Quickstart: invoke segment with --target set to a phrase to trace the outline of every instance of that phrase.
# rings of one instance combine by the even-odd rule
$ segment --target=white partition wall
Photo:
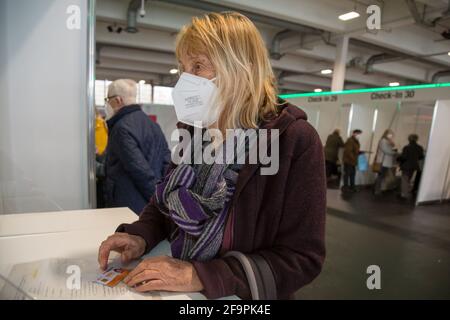
[[[324,145],[328,136],[336,129],[341,129],[342,135],[345,136],[348,126],[348,119],[349,115],[350,105],[346,105],[342,106],[336,105],[332,106],[326,105],[301,105],[300,108],[306,113],[308,118],[308,122],[316,129]]]
[[[351,109],[352,116],[350,120],[349,127],[349,136],[353,130],[358,129],[363,131],[362,135],[360,135],[360,139],[361,151],[365,152],[368,159],[373,151],[373,145],[377,142],[374,142],[374,131],[377,119],[377,114],[380,113],[378,109],[369,104],[360,103],[352,104]],[[361,172],[357,171],[356,178],[356,184],[360,185],[364,185],[369,184],[373,182],[373,175],[369,172]]]
[[[447,174],[443,188],[442,196],[442,200],[444,201],[448,201],[450,198],[450,164],[449,162],[449,167],[447,171]],[[450,160],[449,161],[450,163]]]
[[[408,144],[408,136],[413,133],[419,135],[419,144],[423,146],[426,150],[431,127],[435,101],[417,101],[415,102],[402,102],[397,115],[394,119],[392,126],[396,136],[395,140],[399,149],[403,148],[404,146]]]
[[[92,125],[89,120],[93,106],[92,93],[93,87],[89,80],[93,78],[92,67],[93,49],[89,44],[89,33],[94,24],[89,25],[88,19],[94,22],[93,2],[86,0],[1,0],[0,5],[0,171],[0,214],[77,209],[90,207],[90,183],[93,177],[91,155],[89,150]]]
[[[171,142],[171,137],[172,133],[177,127],[177,123],[178,121],[176,115],[175,110],[173,105],[146,104],[141,107],[145,113],[149,115],[153,115],[157,117],[157,121],[161,128],[163,132],[168,144],[170,149],[176,146],[176,142]]]
[[[371,105],[361,104],[352,104],[351,108],[352,116],[350,124],[350,130],[349,135],[354,129],[359,129],[363,131],[363,133],[360,137],[360,143],[362,151],[371,151],[371,142],[372,132],[375,110]]]
[[[417,200],[418,204],[422,203],[446,200],[450,199],[450,125],[450,100],[441,100],[436,103],[434,111],[433,120],[428,146],[426,159],[419,192]]]

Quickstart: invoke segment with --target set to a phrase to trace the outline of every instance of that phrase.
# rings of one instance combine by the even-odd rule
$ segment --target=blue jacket
[[[105,176],[105,201],[107,207],[128,207],[139,215],[154,193],[156,184],[163,176],[165,170],[170,161],[170,151],[160,126],[152,121],[141,109],[140,105],[132,105],[121,108],[108,122],[109,138],[106,155]]]

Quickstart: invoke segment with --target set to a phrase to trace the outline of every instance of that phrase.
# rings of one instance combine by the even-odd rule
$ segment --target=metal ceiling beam
[[[163,0],[166,2],[181,6],[193,8],[209,12],[237,11],[245,15],[254,21],[267,24],[285,29],[282,33],[286,33],[290,31],[296,31],[302,33],[314,34],[323,36],[326,31],[310,27],[304,25],[283,20],[259,14],[244,10],[237,9],[222,5],[206,2],[199,0]],[[440,63],[424,58],[388,49],[360,40],[354,39],[350,39],[350,43],[380,51],[392,55],[388,58],[393,59],[393,56],[397,56],[399,61],[409,59],[440,68],[447,67],[445,64]],[[381,63],[382,60],[377,60],[376,63]]]
[[[218,4],[206,2],[199,0],[164,0],[163,2],[169,3],[185,7],[193,8],[201,10],[208,12],[215,12],[234,11],[239,12],[249,18],[253,21],[268,25],[299,32],[302,33],[308,33],[312,34],[314,33],[320,35],[323,31],[319,29],[314,28],[300,24],[264,15],[254,13],[250,11],[238,9]]]

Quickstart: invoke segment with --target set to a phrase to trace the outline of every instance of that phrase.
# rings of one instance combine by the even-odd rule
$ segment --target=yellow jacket
[[[102,155],[104,152],[106,148],[108,141],[108,131],[105,120],[100,116],[96,116],[95,127],[95,138],[96,148],[97,154]]]

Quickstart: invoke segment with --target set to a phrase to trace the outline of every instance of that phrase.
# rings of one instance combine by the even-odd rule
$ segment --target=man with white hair
[[[107,121],[109,132],[108,144],[106,152],[105,181],[105,201],[107,207],[129,207],[138,215],[149,201],[155,190],[155,183],[161,179],[170,160],[170,153],[167,143],[160,127],[149,118],[142,110],[140,105],[136,104],[137,84],[132,80],[121,79],[113,82],[108,89],[108,95],[105,100],[109,120]]]

